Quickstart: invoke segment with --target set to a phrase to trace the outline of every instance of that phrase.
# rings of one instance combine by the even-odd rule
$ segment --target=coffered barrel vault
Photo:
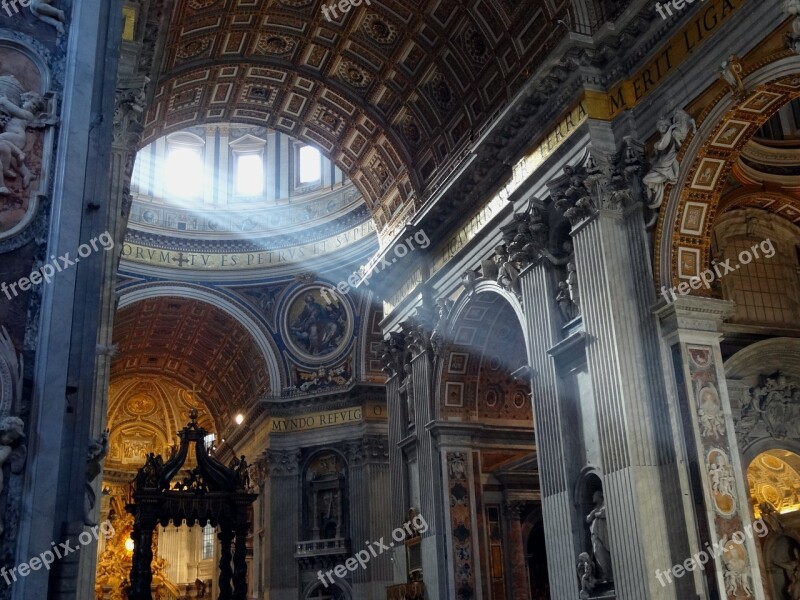
[[[408,219],[425,203],[434,173],[454,166],[451,162],[474,144],[495,117],[496,107],[508,102],[558,41],[567,35],[568,3],[563,0],[542,0],[525,3],[497,0],[464,3],[448,0],[388,1],[355,8],[337,19],[327,20],[317,0],[181,0],[175,4],[154,100],[145,121],[144,144],[168,132],[199,123],[230,121],[267,126],[319,146],[361,189],[379,230]]]

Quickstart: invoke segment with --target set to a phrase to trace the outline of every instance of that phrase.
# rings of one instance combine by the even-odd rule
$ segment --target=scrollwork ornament
[[[302,456],[300,450],[292,450],[284,451],[269,449],[267,452],[267,459],[270,475],[274,476],[287,475],[293,475],[297,473]]]

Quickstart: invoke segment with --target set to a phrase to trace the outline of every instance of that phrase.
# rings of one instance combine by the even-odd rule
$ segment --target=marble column
[[[511,568],[511,593],[510,600],[529,600],[531,596],[530,581],[526,561],[525,541],[522,537],[521,515],[524,508],[524,502],[505,502],[504,513],[507,522],[509,561]]]
[[[764,599],[757,547],[753,534],[749,493],[738,449],[720,346],[720,327],[724,319],[732,314],[733,306],[730,302],[708,298],[684,296],[671,303],[662,303],[656,312],[659,319],[666,352],[671,360],[664,370],[674,380],[676,395],[672,408],[678,424],[675,430],[676,443],[685,446],[686,458],[684,481],[701,484],[686,487],[693,493],[691,517],[696,520],[699,534],[695,550],[711,553],[708,546],[719,545],[726,549],[719,560],[710,559],[703,573],[712,596],[731,600],[749,598]],[[700,573],[695,571],[695,579],[702,579]]]
[[[576,596],[578,589],[574,565],[579,552],[573,541],[573,533],[581,526],[574,521],[572,490],[575,482],[568,481],[566,469],[568,464],[564,433],[570,431],[571,426],[562,414],[559,399],[559,385],[554,363],[548,352],[558,341],[556,324],[560,322],[554,300],[552,277],[544,263],[528,267],[520,276],[523,307],[525,311],[530,366],[535,438],[538,461],[544,527],[548,551],[548,570],[551,592],[553,598],[570,598]]]
[[[433,358],[430,348],[426,342],[423,347],[415,346],[414,356],[411,363],[412,369],[415,422],[414,428],[417,442],[418,469],[420,501],[419,511],[430,527],[421,537],[421,551],[423,574],[427,595],[433,598],[443,598],[451,596],[447,591],[447,571],[448,561],[446,557],[445,542],[447,535],[447,524],[444,519],[445,509],[444,480],[441,471],[441,457],[429,427],[436,417],[434,402],[435,394],[433,388]]]
[[[407,425],[403,403],[400,393],[400,379],[402,371],[399,361],[392,358],[392,353],[398,350],[393,345],[403,346],[402,338],[397,338],[398,334],[394,333],[395,343],[390,340],[386,342],[384,370],[387,374],[386,391],[388,414],[388,437],[389,473],[391,493],[390,506],[390,517],[393,524],[402,523],[410,504],[408,485],[408,467],[399,443],[407,436]],[[406,582],[406,559],[404,548],[397,546],[391,550],[393,559],[394,571],[393,577],[396,582]]]
[[[367,435],[363,439],[346,442],[345,446],[349,469],[350,536],[352,551],[355,553],[367,547],[366,541],[378,540],[383,537],[388,540],[391,532],[398,524],[391,520],[391,492],[388,477],[388,444],[385,437],[374,435]],[[356,569],[352,576],[354,592],[357,597],[371,598],[385,595],[384,588],[392,582],[392,568],[389,554],[385,553],[371,558],[367,569]]]
[[[687,579],[663,587],[654,576],[656,570],[686,558],[685,523],[680,515],[666,519],[675,502],[681,502],[675,484],[675,455],[661,369],[657,327],[649,309],[655,300],[648,239],[637,191],[638,180],[629,173],[636,173],[635,144],[631,140],[614,158],[590,155],[585,164],[577,168],[569,178],[572,198],[584,196],[564,213],[571,223],[583,323],[586,336],[586,359],[592,393],[581,401],[592,403],[597,439],[597,456],[589,457],[601,475],[606,505],[610,552],[615,575],[614,586],[618,600],[686,597]]]
[[[79,545],[76,537],[83,532],[86,483],[86,459],[88,442],[102,431],[106,406],[98,409],[93,391],[98,334],[97,315],[99,310],[105,252],[59,272],[50,284],[42,285],[30,309],[32,327],[28,329],[26,343],[36,348],[36,359],[29,372],[32,379],[29,401],[28,461],[25,466],[21,505],[9,507],[7,515],[19,515],[15,563],[27,561],[55,543],[70,540],[73,546]],[[58,42],[59,49],[51,54],[51,67],[63,85],[58,103],[57,155],[44,158],[51,162],[54,179],[49,190],[47,228],[38,233],[40,257],[74,255],[80,245],[104,232],[107,215],[116,209],[108,195],[110,119],[100,118],[114,113],[114,90],[121,32],[121,4],[90,0],[69,4],[67,35]],[[52,566],[51,570],[39,569],[0,591],[0,597],[13,599],[90,597],[93,591],[97,543],[91,542],[79,553],[74,553]],[[100,497],[100,476],[92,483],[96,499]]]
[[[298,566],[294,556],[298,539],[301,504],[299,476],[299,462],[301,455],[300,450],[275,450],[271,449],[266,452],[269,458],[270,482],[270,526],[269,544],[270,560],[269,597],[275,600],[285,600],[296,598],[299,583]]]

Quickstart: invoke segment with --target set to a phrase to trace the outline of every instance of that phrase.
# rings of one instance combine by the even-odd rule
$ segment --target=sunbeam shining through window
[[[170,148],[166,163],[166,174],[167,192],[172,196],[187,199],[201,197],[203,186],[203,163],[200,149],[181,147]]]

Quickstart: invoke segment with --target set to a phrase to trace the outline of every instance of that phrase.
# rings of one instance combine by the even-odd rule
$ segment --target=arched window
[[[715,257],[718,262],[726,262],[733,271],[725,272],[720,268],[721,276],[718,280],[724,299],[732,300],[735,304],[734,322],[745,324],[761,324],[795,326],[800,316],[800,285],[797,241],[800,237],[795,226],[781,218],[753,209],[740,209],[721,215],[714,230]]]
[[[200,199],[203,194],[204,171],[203,150],[203,140],[197,136],[183,132],[167,137],[167,155],[165,163],[165,172],[166,192],[172,197],[188,200]]]
[[[322,160],[321,153],[315,147],[308,145],[304,145],[299,148],[297,155],[297,162],[298,184],[305,185],[320,181],[322,169]]]
[[[209,523],[203,527],[202,544],[202,549],[201,556],[202,560],[205,560],[213,558],[215,528]]]
[[[345,600],[346,596],[345,595],[338,586],[328,584],[329,588],[322,585],[315,588],[307,597],[308,600]]]
[[[263,195],[265,187],[265,173],[264,164],[266,140],[247,134],[229,144],[232,152],[234,171],[234,194],[238,197],[259,198]]]

